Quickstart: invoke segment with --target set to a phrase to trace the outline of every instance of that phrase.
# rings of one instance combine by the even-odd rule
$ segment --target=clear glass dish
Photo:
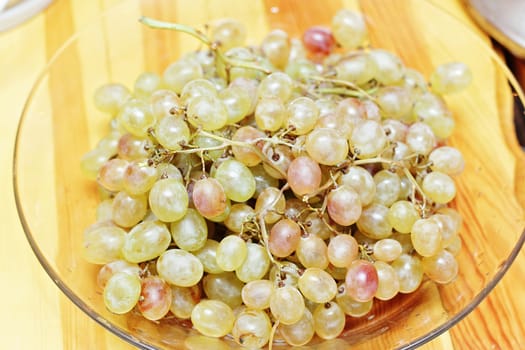
[[[157,324],[135,317],[114,315],[106,310],[96,283],[97,266],[85,262],[80,254],[83,229],[94,221],[98,195],[95,185],[81,174],[79,163],[82,155],[95,145],[107,128],[107,117],[96,110],[92,102],[92,94],[97,87],[106,82],[121,82],[131,87],[136,76],[143,71],[160,72],[183,53],[199,47],[194,39],[183,34],[146,28],[136,21],[142,15],[193,25],[201,25],[215,18],[234,17],[246,23],[250,43],[257,43],[270,28],[281,28],[296,36],[313,24],[327,24],[341,2],[333,0],[298,2],[280,2],[278,6],[270,6],[265,2],[226,2],[215,0],[189,6],[183,1],[147,1],[125,0],[68,40],[56,53],[35,83],[27,100],[17,134],[14,162],[14,185],[18,212],[29,243],[43,267],[60,289],[79,307],[102,326],[137,347],[147,349],[180,349],[196,332],[181,324],[165,322]],[[414,348],[429,341],[459,322],[487,296],[508,269],[525,241],[525,169],[519,166],[525,158],[517,143],[512,124],[515,98],[512,86],[523,96],[512,76],[487,42],[458,20],[428,1],[402,0],[387,2],[380,0],[362,0],[358,9],[366,15],[372,46],[385,48],[398,54],[408,66],[419,70],[427,76],[437,64],[452,61],[463,61],[469,65],[474,75],[473,84],[464,92],[446,98],[456,118],[456,130],[449,143],[463,151],[467,167],[458,180],[458,195],[453,204],[465,218],[461,233],[463,247],[459,257],[459,276],[450,284],[438,286],[426,280],[415,293],[397,297],[391,302],[378,302],[368,316],[349,320],[341,338],[329,341],[315,340],[316,348],[342,349],[351,344],[353,349],[383,348]],[[227,340],[219,340],[217,346],[235,345]]]

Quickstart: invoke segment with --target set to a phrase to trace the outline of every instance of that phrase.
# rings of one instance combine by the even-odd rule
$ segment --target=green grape
[[[134,83],[134,89],[133,93],[135,97],[143,99],[149,98],[151,95],[161,87],[162,79],[157,73],[151,72],[142,72],[136,79]]]
[[[453,147],[447,146],[440,146],[442,147],[435,148],[429,155],[430,166],[433,171],[437,171],[446,174],[450,176],[459,175],[464,169],[465,164],[464,159],[460,151]]]
[[[143,194],[149,191],[153,186],[159,177],[159,167],[155,167],[147,165],[140,161],[131,161],[125,170],[123,180],[123,189],[129,194],[134,195],[138,195]]]
[[[456,259],[452,253],[446,250],[442,250],[430,257],[423,257],[421,261],[422,268],[426,276],[435,282],[443,284],[449,283],[457,277],[458,271],[458,263]]]
[[[399,200],[392,204],[389,209],[387,216],[389,222],[395,230],[401,233],[410,233],[413,225],[416,220],[420,218],[418,213],[415,207],[411,202],[404,200]]]
[[[426,124],[422,122],[416,122],[410,126],[407,132],[406,139],[406,143],[412,151],[418,154],[427,156],[434,148],[436,144],[436,139],[434,134],[431,128]]]
[[[283,213],[286,206],[286,199],[278,188],[272,187],[267,187],[261,192],[256,201],[254,209],[257,215],[263,215],[265,223],[271,224],[277,222],[281,218]]]
[[[212,300],[202,299],[193,309],[191,315],[191,321],[196,330],[205,336],[214,337],[222,337],[231,332],[233,328],[235,320],[235,317],[231,308],[223,302],[218,300]]]
[[[151,211],[161,220],[167,222],[177,221],[185,215],[188,208],[189,199],[188,198],[188,194],[183,184],[177,179],[170,178],[168,179],[162,179],[157,181],[149,193],[149,203]]]
[[[401,60],[391,52],[381,49],[374,49],[370,50],[369,54],[376,64],[377,72],[375,78],[378,82],[385,85],[389,85],[397,83],[401,81],[403,77],[405,68]]]
[[[120,139],[118,145],[118,157],[129,161],[136,160],[143,160],[149,157],[153,148],[153,143],[148,139],[135,136],[129,133],[125,133]]]
[[[374,244],[373,249],[373,255],[376,260],[386,262],[390,262],[398,258],[403,252],[403,248],[401,244],[397,239],[393,238],[385,238],[379,240]]]
[[[284,325],[291,325],[299,321],[302,317],[306,309],[303,297],[297,288],[289,286],[286,286],[275,289],[270,298],[270,310],[274,318]]]
[[[123,184],[126,170],[128,166],[129,162],[125,160],[117,158],[113,158],[104,163],[101,167],[98,173],[97,180],[98,184],[105,188],[107,190],[113,192],[117,192],[123,190]]]
[[[97,286],[103,290],[107,284],[108,280],[114,275],[119,272],[123,272],[135,275],[139,277],[142,271],[138,264],[128,262],[124,260],[118,259],[120,260],[114,260],[104,265],[99,271],[97,275]]]
[[[290,40],[288,34],[284,31],[280,29],[274,29],[266,35],[261,44],[261,49],[264,54],[274,67],[281,69],[284,69],[288,63],[290,54],[291,46]]]
[[[333,339],[339,336],[342,332],[344,328],[346,320],[344,310],[334,301],[321,304],[316,307],[313,313],[314,326],[315,332],[321,339]]]
[[[244,285],[241,291],[241,297],[244,304],[249,308],[258,310],[262,310],[267,309],[270,305],[270,298],[275,289],[275,284],[269,280],[263,279],[258,280],[254,280],[249,282]]]
[[[220,300],[228,305],[233,309],[242,304],[241,291],[244,285],[244,283],[237,278],[234,272],[225,272],[217,274],[207,274],[202,280],[203,289],[208,299]]]
[[[247,253],[246,257],[242,263],[235,271],[236,274],[239,279],[244,282],[247,283],[254,280],[258,280],[264,277],[267,273],[269,269],[270,265],[270,260],[267,252],[265,248],[257,243],[246,243]]]
[[[307,97],[298,97],[289,102],[287,106],[287,114],[286,127],[291,129],[291,133],[297,135],[303,135],[309,133],[313,129],[317,122],[319,117],[319,109],[313,100]]]
[[[345,49],[354,49],[362,45],[367,38],[367,30],[365,21],[362,15],[356,12],[346,9],[341,9],[333,16],[331,26],[333,35],[336,41]]]
[[[109,279],[104,289],[103,296],[104,303],[108,310],[116,314],[124,314],[132,310],[139,300],[141,289],[141,279],[136,275],[123,272],[118,272]]]
[[[385,148],[387,144],[387,137],[383,128],[378,122],[371,120],[367,120],[358,124],[352,133],[350,143],[354,153],[356,153],[359,159],[365,159],[374,157],[381,153]]]
[[[257,199],[264,190],[269,187],[273,187],[275,188],[279,186],[279,180],[276,178],[271,176],[264,168],[261,164],[259,164],[253,167],[250,167],[250,171],[251,171],[256,183],[256,189],[253,198]]]
[[[376,261],[374,264],[378,277],[378,287],[376,292],[375,297],[380,300],[389,300],[393,298],[399,291],[400,286],[398,277],[393,267],[389,264],[385,262],[381,261]]]
[[[281,99],[277,97],[270,96],[261,98],[257,104],[255,111],[255,121],[257,125],[261,130],[270,131],[276,131],[280,129],[285,122],[287,115],[287,110]]]
[[[122,106],[116,118],[126,131],[138,137],[146,137],[148,133],[148,129],[154,126],[156,122],[156,118],[151,111],[150,105],[141,100],[135,99],[130,99]]]
[[[376,94],[376,101],[384,117],[402,121],[406,123],[413,122],[412,116],[413,97],[410,91],[403,87],[397,86],[387,86],[379,89]]]
[[[211,24],[211,40],[217,42],[222,50],[226,51],[232,48],[242,46],[246,39],[246,30],[244,24],[238,20],[229,18],[217,20]]]
[[[232,331],[232,335],[237,344],[241,345],[243,347],[257,349],[264,347],[268,342],[270,338],[272,330],[272,324],[266,312],[259,310],[246,310],[239,313],[236,318]]]
[[[252,147],[246,146],[238,146],[236,145],[232,146],[232,152],[236,160],[237,160],[249,167],[255,166],[260,163],[262,159],[259,155],[260,154],[256,152],[251,148],[256,147],[257,141],[266,137],[266,135],[261,131],[251,126],[243,126],[236,130],[232,137],[232,140],[242,143],[245,143],[252,146]]]
[[[327,165],[336,165],[342,162],[347,158],[349,149],[348,143],[346,139],[338,130],[327,128],[319,128],[311,131],[307,136],[305,146],[309,156],[320,164]]]
[[[172,151],[176,151],[181,149],[182,145],[187,144],[190,138],[190,130],[187,124],[181,117],[168,115],[161,119],[156,125],[154,129],[155,133],[155,137],[162,146],[168,150]]]
[[[168,248],[171,241],[171,236],[168,229],[164,223],[157,221],[143,221],[132,228],[125,238],[124,244],[122,248],[122,253],[124,257],[128,262],[137,263],[144,262],[158,257]]]
[[[170,306],[170,310],[177,318],[184,319],[190,319],[193,308],[198,304],[201,299],[201,288],[198,284],[190,287],[183,287],[172,285],[170,285],[172,296],[172,302]]]
[[[255,191],[255,180],[248,167],[242,163],[234,159],[228,159],[221,163],[217,169],[214,177],[222,186],[227,197],[233,201],[242,202],[246,201],[254,195]]]
[[[81,171],[88,179],[95,180],[97,179],[100,169],[108,162],[112,155],[106,151],[98,148],[94,148],[88,152],[83,155],[80,162]]]
[[[187,212],[181,219],[170,224],[170,229],[173,240],[179,248],[192,252],[201,249],[206,243],[208,235],[208,228],[204,217],[196,210],[192,208],[188,208]]]
[[[180,99],[184,105],[188,105],[194,98],[202,96],[218,97],[218,92],[215,87],[213,83],[208,80],[203,78],[199,78],[190,81],[185,84],[180,95]]]
[[[364,208],[360,217],[357,222],[357,226],[362,233],[367,236],[374,239],[381,239],[389,237],[392,233],[392,226],[388,219],[389,208],[380,204],[374,203]]]
[[[196,285],[201,279],[203,275],[203,266],[199,259],[194,256],[193,254],[181,249],[169,249],[160,255],[156,263],[156,266],[159,276],[169,283],[181,287],[190,287]]]
[[[305,237],[302,237],[296,250],[296,256],[303,266],[307,268],[312,267],[316,267],[322,269],[327,268],[329,263],[327,251],[327,246],[323,239],[315,235],[311,234]]]
[[[306,307],[302,316],[297,322],[287,325],[280,323],[278,327],[279,332],[288,344],[299,347],[306,344],[311,341],[315,334],[314,321],[312,314]]]
[[[337,295],[335,299],[337,303],[341,308],[345,314],[354,317],[361,317],[369,313],[372,308],[373,304],[373,299],[363,302],[355,300],[351,296],[346,293],[346,288],[344,283],[339,286]]]
[[[117,83],[109,83],[103,85],[96,89],[93,98],[95,107],[101,111],[109,113],[115,115],[126,101],[132,96],[128,88],[121,84]]]
[[[207,239],[203,247],[197,251],[191,252],[202,262],[204,272],[217,274],[223,272],[223,269],[217,264],[216,255],[219,244],[220,243],[212,239]]]
[[[431,89],[438,94],[444,94],[455,93],[463,90],[469,86],[472,80],[472,74],[468,66],[462,62],[450,62],[438,66],[431,75],[429,80],[430,80]]]
[[[106,264],[121,258],[121,249],[124,244],[126,235],[126,231],[116,226],[103,226],[92,230],[86,231],[84,234],[82,247],[83,249],[83,256],[86,261],[95,264]]]
[[[327,251],[328,259],[331,264],[336,267],[346,267],[350,265],[352,261],[358,258],[359,248],[358,243],[354,237],[348,234],[339,234],[331,238],[328,244]]]
[[[359,85],[365,84],[373,79],[377,73],[377,67],[375,61],[366,53],[355,53],[342,58],[335,67],[336,75],[338,79],[350,82]]]
[[[448,203],[453,200],[456,195],[456,187],[454,182],[452,178],[446,174],[436,171],[427,174],[423,180],[421,187],[426,196],[427,196],[433,201],[437,203],[443,204]]]
[[[397,174],[387,170],[382,170],[377,172],[373,177],[376,186],[376,191],[375,196],[373,201],[383,205],[389,207],[398,199],[400,193],[401,187],[401,183],[400,178]]]
[[[348,185],[354,189],[358,193],[362,205],[365,206],[369,205],[375,197],[376,187],[374,180],[371,174],[365,169],[359,166],[351,166],[346,169],[343,173],[338,180],[338,185]]]
[[[238,236],[234,235],[229,235],[222,239],[217,247],[216,256],[217,265],[224,271],[233,271],[240,267],[247,258],[248,250],[246,242]]]
[[[427,257],[435,255],[441,247],[442,236],[441,235],[441,230],[439,224],[433,220],[427,219],[418,219],[412,227],[411,232],[411,236],[412,244],[417,253],[422,256]]]
[[[289,100],[292,95],[293,89],[294,88],[292,79],[284,73],[280,72],[275,72],[265,77],[260,83],[258,90],[258,95],[260,99],[271,97],[275,97],[280,98],[281,101],[286,102]]]
[[[193,98],[188,104],[186,114],[190,124],[197,128],[201,128],[208,131],[216,130],[222,128],[228,122],[228,112],[223,102],[217,97],[204,95]]]
[[[183,110],[183,106],[181,101],[176,93],[170,90],[163,89],[159,89],[152,93],[150,99],[151,109],[154,116],[159,120],[169,115],[181,115]]]
[[[402,293],[411,293],[415,291],[420,285],[422,281],[423,277],[423,270],[421,262],[421,259],[417,256],[404,253],[397,259],[392,262],[391,265],[396,272],[399,282],[399,291]]]
[[[164,70],[163,74],[163,78],[165,85],[179,95],[181,93],[183,88],[189,81],[203,77],[203,70],[200,64],[196,60],[186,59],[181,59],[171,64]]]
[[[244,203],[236,203],[231,206],[229,214],[225,219],[223,223],[229,230],[235,233],[241,233],[244,229],[244,224],[251,220],[255,217],[255,213],[254,209],[250,206]]]
[[[112,208],[112,220],[118,225],[124,227],[132,227],[141,221],[145,216],[147,212],[147,197],[144,195],[131,196],[122,190],[114,196]]]
[[[324,303],[328,302],[334,298],[337,292],[337,286],[335,281],[331,275],[322,269],[312,267],[306,269],[298,280],[298,287],[304,297],[316,303]]]
[[[245,90],[238,86],[232,85],[223,89],[219,91],[218,95],[221,100],[227,111],[228,116],[226,124],[231,125],[239,122],[243,120],[246,116],[250,114],[251,109],[252,105],[252,97],[249,92]]]

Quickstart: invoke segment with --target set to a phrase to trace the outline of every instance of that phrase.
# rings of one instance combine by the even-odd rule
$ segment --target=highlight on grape
[[[208,337],[229,337],[240,345],[258,349],[278,339],[296,347],[306,344],[315,336],[331,340],[343,332],[347,317],[364,317],[372,308],[375,300],[392,300],[397,294],[415,292],[425,278],[441,284],[453,281],[459,271],[456,256],[461,248],[461,215],[451,206],[456,194],[455,178],[465,168],[461,151],[445,144],[454,129],[454,118],[441,95],[464,90],[472,78],[467,66],[457,61],[438,66],[428,79],[406,65],[395,54],[369,45],[366,24],[361,14],[344,9],[336,13],[330,26],[309,28],[297,39],[278,29],[268,33],[259,46],[245,46],[246,31],[242,23],[228,18],[210,24],[208,34],[188,26],[141,17],[142,24],[161,30],[175,30],[193,36],[203,44],[203,49],[187,53],[160,73],[140,73],[131,89],[119,83],[107,83],[94,92],[95,107],[109,115],[109,132],[81,160],[82,171],[99,186],[102,195],[94,223],[84,231],[83,258],[101,267],[96,280],[107,309],[116,314],[137,313],[154,322],[170,316],[189,321],[196,330]]]

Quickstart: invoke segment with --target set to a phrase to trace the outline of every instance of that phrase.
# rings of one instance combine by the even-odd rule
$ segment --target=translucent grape
[[[267,273],[269,269],[270,265],[270,260],[267,252],[265,248],[261,245],[254,243],[246,243],[247,250],[247,254],[246,258],[241,265],[235,271],[238,278],[242,281],[246,283],[263,278]]]
[[[387,144],[387,137],[384,130],[378,122],[371,120],[365,120],[357,125],[352,134],[351,139],[351,144],[354,151],[360,159],[371,158],[376,156],[383,151]]]
[[[207,297],[211,299],[219,300],[229,305],[232,309],[242,304],[241,291],[244,285],[244,283],[239,280],[233,272],[224,272],[219,274],[207,274],[202,280],[203,289]]]
[[[155,136],[157,140],[162,146],[168,150],[175,151],[181,149],[182,145],[187,144],[190,138],[190,132],[189,128],[187,124],[181,117],[169,115],[160,120],[155,127]]]
[[[222,239],[217,248],[216,254],[216,258],[217,264],[222,270],[227,271],[233,271],[240,267],[247,258],[248,250],[246,243],[243,239],[238,236],[234,235],[230,235]]]
[[[261,44],[261,48],[263,53],[274,66],[280,69],[284,69],[288,61],[289,57],[291,48],[290,40],[288,35],[285,31],[278,29],[274,29],[266,35]]]
[[[149,166],[143,162],[139,161],[132,161],[127,167],[124,172],[123,185],[123,189],[128,193],[132,195],[139,195],[148,192],[153,186],[159,177],[158,167]]]
[[[442,146],[433,150],[429,155],[430,166],[432,170],[441,172],[451,176],[455,175],[459,175],[464,169],[465,164],[464,159],[460,151],[455,148],[448,146]]]
[[[375,261],[374,266],[378,275],[378,287],[375,296],[377,299],[384,300],[389,300],[393,298],[399,291],[399,281],[397,275],[395,271],[390,264],[382,261]]]
[[[188,319],[191,317],[191,313],[194,307],[198,304],[201,299],[201,289],[199,285],[195,285],[190,287],[181,287],[173,285],[170,285],[172,296],[172,302],[170,306],[170,310],[177,318],[184,319]]]
[[[157,73],[151,72],[144,72],[138,75],[134,83],[134,90],[133,92],[136,97],[141,98],[147,98],[151,96],[151,94],[160,88],[162,81],[161,77]]]
[[[274,187],[275,188],[279,186],[279,180],[268,173],[261,164],[250,168],[256,182],[256,189],[253,198],[258,198],[263,191],[265,189],[269,187]]]
[[[244,228],[244,224],[252,220],[255,216],[255,210],[250,206],[244,203],[236,203],[231,206],[229,215],[226,218],[223,223],[230,231],[237,233],[241,233]]]
[[[317,267],[321,269],[327,268],[329,263],[327,252],[327,246],[323,239],[315,235],[311,234],[305,237],[302,237],[296,250],[296,255],[299,260],[303,266],[307,268],[312,267]]]
[[[150,320],[158,320],[164,317],[169,312],[172,301],[172,292],[169,285],[163,280],[157,276],[148,276],[143,279],[141,283],[141,292],[137,306],[140,313],[146,318]]]
[[[175,92],[175,93],[180,94],[183,88],[189,81],[203,77],[203,70],[201,66],[198,61],[190,59],[182,59],[172,63],[164,70],[163,75],[163,79],[167,87]]]
[[[397,259],[390,264],[396,272],[399,282],[399,291],[402,293],[411,293],[415,291],[420,285],[422,281],[423,275],[423,271],[421,261],[419,257],[404,253]]]
[[[443,250],[430,257],[423,257],[421,261],[421,265],[424,272],[430,279],[437,283],[445,284],[450,282],[456,278],[458,271],[458,263],[456,259],[452,253],[447,250]]]
[[[204,246],[206,242],[208,234],[208,230],[206,222],[202,215],[196,210],[192,208],[188,208],[187,212],[181,219],[170,224],[170,229],[173,240],[178,247],[187,251],[194,251],[198,250]]]
[[[206,96],[217,97],[218,93],[213,83],[207,79],[201,78],[199,79],[191,80],[185,84],[180,95],[180,98],[183,104],[187,105],[190,101],[197,97],[202,96]]]
[[[164,223],[157,221],[145,221],[138,224],[130,230],[130,232],[126,235],[124,244],[122,248],[122,253],[125,259],[130,262],[137,263],[144,262],[155,258],[162,254],[168,247],[171,241],[171,236],[168,229]]]
[[[244,202],[251,198],[255,192],[255,180],[249,169],[242,163],[234,159],[228,159],[221,163],[217,169],[214,176],[222,186],[227,197],[232,200],[238,202]]]
[[[415,250],[422,256],[432,256],[436,254],[439,250],[441,246],[441,230],[438,224],[434,220],[426,219],[418,219],[414,224],[411,231],[411,236],[412,244]]]
[[[167,222],[177,221],[185,215],[188,208],[189,199],[188,198],[188,194],[185,187],[179,180],[171,178],[172,179],[164,179],[158,180],[149,192],[149,203],[151,211],[161,220]]]
[[[151,112],[150,105],[141,100],[135,99],[129,99],[122,107],[117,115],[117,119],[121,125],[125,128],[126,131],[138,137],[147,137],[148,129],[153,127],[156,122],[156,118]]]
[[[416,122],[409,127],[406,137],[406,143],[412,151],[418,154],[423,155],[428,155],[434,148],[436,143],[435,136],[432,131],[432,130],[427,124],[420,122]]]
[[[289,146],[283,145],[275,145],[275,146],[266,148],[265,150],[266,160],[263,164],[263,168],[268,174],[270,176],[276,179],[284,179],[288,170],[289,166],[294,158],[293,152]]]
[[[132,310],[138,302],[141,291],[141,283],[140,278],[136,275],[123,272],[118,272],[109,279],[104,289],[103,296],[104,303],[108,310],[117,314],[124,314]]]
[[[307,344],[313,337],[315,333],[313,316],[311,312],[306,308],[301,318],[296,322],[292,324],[287,325],[280,323],[278,329],[280,334],[285,340],[289,344],[293,346],[301,346]]]
[[[367,30],[365,21],[362,15],[356,12],[346,9],[341,9],[333,16],[331,26],[335,40],[339,44],[346,49],[354,49],[362,45],[367,37]]]
[[[221,337],[231,332],[234,325],[235,317],[231,308],[223,302],[218,300],[211,300],[203,299],[193,309],[191,315],[191,320],[194,327],[203,335],[211,337]]]
[[[222,128],[228,122],[228,112],[223,102],[217,97],[205,95],[192,98],[188,105],[186,113],[188,121],[190,124],[197,128],[201,128],[208,131],[216,130]]]
[[[265,77],[260,83],[258,90],[258,95],[260,99],[271,97],[275,97],[280,98],[281,101],[286,102],[288,101],[292,94],[293,88],[293,82],[291,78],[286,74],[281,72],[275,72]]]
[[[322,213],[315,212],[311,212],[304,217],[303,224],[303,229],[309,234],[315,235],[319,237],[324,240],[328,239],[333,233],[330,225],[329,227],[330,220],[331,220],[327,212]]]
[[[138,264],[128,262],[125,260],[114,260],[102,266],[97,275],[97,286],[103,289],[106,285],[109,279],[115,274],[119,272],[123,272],[135,275],[140,277],[141,270]]]
[[[118,83],[109,83],[103,85],[96,89],[93,97],[95,107],[101,111],[109,113],[113,115],[117,113],[121,107],[131,96],[129,89],[123,85]]]
[[[159,89],[152,93],[150,99],[151,109],[154,116],[159,120],[166,116],[171,115],[178,115],[182,114],[183,110],[183,105],[179,98],[177,94],[170,90],[163,89]]]
[[[344,80],[359,85],[365,84],[374,78],[377,73],[377,67],[375,62],[367,53],[358,53],[346,56],[340,61],[339,61],[335,67],[337,79]]]
[[[199,259],[192,254],[181,249],[170,249],[162,253],[156,262],[156,266],[159,276],[169,283],[177,286],[188,287],[196,285],[201,279],[203,275],[203,266]]]
[[[347,158],[349,149],[348,143],[346,139],[338,130],[327,128],[316,128],[307,135],[305,146],[309,156],[320,164],[329,165],[336,165],[342,162]]]
[[[219,95],[218,95],[221,100],[227,111],[228,116],[227,123],[229,125],[239,122],[245,118],[250,113],[252,106],[252,97],[249,92],[245,90],[238,86],[232,85],[219,91]]]
[[[261,98],[256,107],[255,112],[255,120],[258,127],[263,130],[270,131],[276,131],[281,128],[285,121],[287,116],[287,111],[285,106],[279,97],[267,97]]]
[[[389,208],[380,204],[374,203],[364,208],[360,217],[357,222],[357,226],[362,233],[371,238],[376,239],[380,239],[389,237],[392,233],[392,226],[389,221],[387,217],[388,216]]]
[[[396,173],[386,170],[382,170],[377,172],[373,177],[376,186],[376,191],[374,199],[374,202],[389,207],[398,199],[401,187],[400,177]]]
[[[259,310],[246,310],[238,314],[232,330],[232,335],[235,341],[240,345],[244,347],[256,349],[262,348],[268,343],[272,329],[272,324],[266,312]]]
[[[326,197],[327,208],[330,218],[340,225],[347,226],[354,224],[360,217],[362,210],[360,198],[357,192],[353,190],[353,188],[347,185],[342,185],[330,191]]]
[[[414,102],[410,91],[405,88],[398,86],[387,86],[379,89],[376,94],[376,101],[383,114],[386,118],[391,118],[405,122],[413,122],[411,111]]]
[[[211,28],[211,37],[212,41],[219,43],[221,49],[225,51],[231,48],[241,46],[243,45],[246,38],[246,30],[244,24],[238,20],[230,18],[224,18],[216,21],[212,23]]]
[[[426,196],[427,196],[433,201],[437,203],[443,204],[448,203],[453,200],[456,195],[456,187],[454,182],[452,178],[446,174],[436,171],[427,174],[423,180],[421,187]]]
[[[372,58],[376,64],[377,68],[377,73],[375,79],[380,83],[386,85],[390,85],[398,82],[403,79],[404,70],[404,66],[401,60],[391,52],[381,49],[372,49],[369,53]]]
[[[82,251],[84,259],[89,262],[95,264],[106,264],[121,258],[121,249],[124,244],[126,233],[123,229],[115,226],[103,226],[96,229],[87,231],[84,233],[82,247]]]
[[[431,75],[429,80],[430,80],[431,89],[438,94],[444,94],[455,93],[463,90],[470,85],[472,78],[472,74],[468,66],[462,62],[450,62],[438,66]]]
[[[259,215],[263,215],[265,222],[269,224],[277,222],[281,217],[281,213],[285,211],[286,202],[285,198],[279,189],[274,187],[268,187],[262,191],[256,201],[255,206],[255,212]]]
[[[340,335],[344,328],[346,320],[344,311],[341,308],[336,302],[332,301],[317,306],[313,312],[313,316],[315,332],[321,339],[334,339]]]
[[[272,294],[275,289],[275,284],[271,281],[264,279],[259,280],[254,280],[246,283],[242,289],[241,294],[242,300],[245,305],[249,308],[253,309],[262,310],[268,308],[270,304],[270,298]]]
[[[299,321],[302,317],[306,309],[303,297],[297,288],[289,286],[285,286],[280,288],[275,289],[270,298],[270,310],[275,319],[279,320],[280,323],[286,325],[291,325]]]
[[[323,270],[315,267],[311,267],[306,269],[298,280],[298,287],[304,297],[316,303],[324,303],[328,302],[334,298],[337,292],[337,286],[335,280],[330,274]]]
[[[152,149],[154,148],[152,142],[148,139],[135,136],[129,133],[123,135],[120,139],[118,143],[118,157],[122,159],[131,160],[142,160],[149,157]]]
[[[287,116],[286,127],[291,128],[291,133],[297,135],[304,135],[311,131],[314,127],[319,117],[319,110],[314,101],[307,97],[298,97],[290,102],[287,107]]]
[[[144,195],[131,196],[122,190],[114,196],[112,208],[112,220],[118,225],[124,227],[132,227],[142,220],[146,214],[147,210],[147,197]]]
[[[338,184],[343,185],[347,185],[353,188],[358,194],[362,205],[366,206],[371,203],[375,196],[376,186],[373,178],[371,174],[365,169],[359,166],[351,166],[345,170],[338,180]]]
[[[369,313],[372,308],[373,304],[373,299],[368,301],[364,302],[357,301],[350,296],[346,292],[346,288],[343,283],[338,289],[338,293],[336,296],[336,301],[343,311],[346,314],[353,317],[361,317]]]
[[[333,265],[337,267],[348,267],[358,256],[359,251],[358,247],[358,243],[354,237],[348,234],[340,234],[330,239],[328,244],[327,251],[329,262]]]
[[[403,250],[401,243],[397,240],[392,238],[384,238],[386,239],[381,239],[376,242],[373,247],[373,255],[375,259],[386,262],[390,262],[398,258],[402,254]]]
[[[232,140],[237,142],[246,143],[252,146],[253,147],[248,146],[245,147],[236,145],[232,146],[232,151],[236,160],[237,160],[249,167],[254,166],[260,163],[261,159],[258,153],[251,148],[256,146],[256,141],[266,137],[266,135],[261,131],[251,126],[243,126],[236,130],[232,137]]]
[[[97,182],[103,187],[109,191],[116,192],[123,190],[124,175],[129,163],[127,160],[117,158],[113,158],[104,163],[99,170],[97,178]]]
[[[378,287],[378,274],[373,264],[369,261],[358,259],[360,260],[354,260],[348,267],[345,281],[346,293],[356,301],[365,302],[370,300],[374,297]]]
[[[221,269],[217,263],[216,256],[217,249],[220,243],[212,239],[208,239],[205,244],[202,248],[198,250],[193,252],[193,253],[201,262],[203,266],[203,270],[208,273],[219,273],[223,272],[222,267]]]

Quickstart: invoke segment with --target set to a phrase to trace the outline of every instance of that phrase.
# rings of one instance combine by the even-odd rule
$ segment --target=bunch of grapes
[[[258,46],[244,46],[245,28],[236,20],[222,20],[212,24],[206,33],[187,26],[142,18],[144,25],[184,32],[200,40],[206,48],[189,53],[167,67],[161,75],[149,71],[138,75],[132,90],[116,82],[103,85],[94,93],[96,107],[112,116],[109,133],[81,160],[84,173],[99,184],[103,198],[97,209],[97,221],[85,230],[83,252],[87,262],[101,265],[97,283],[101,289],[106,307],[116,314],[136,312],[153,321],[173,317],[190,322],[201,334],[212,337],[229,336],[242,346],[261,347],[277,338],[297,347],[307,343],[316,335],[323,339],[334,339],[344,330],[346,317],[360,317],[370,312],[374,300],[390,300],[398,294],[415,292],[425,277],[440,284],[452,281],[457,276],[461,217],[449,204],[457,194],[453,177],[461,173],[465,163],[459,150],[444,144],[454,129],[454,119],[441,95],[462,90],[472,80],[466,65],[456,62],[439,65],[428,81],[390,52],[368,46],[366,24],[361,15],[344,9],[335,14],[330,28],[312,27],[299,40],[278,29],[270,32]]]

